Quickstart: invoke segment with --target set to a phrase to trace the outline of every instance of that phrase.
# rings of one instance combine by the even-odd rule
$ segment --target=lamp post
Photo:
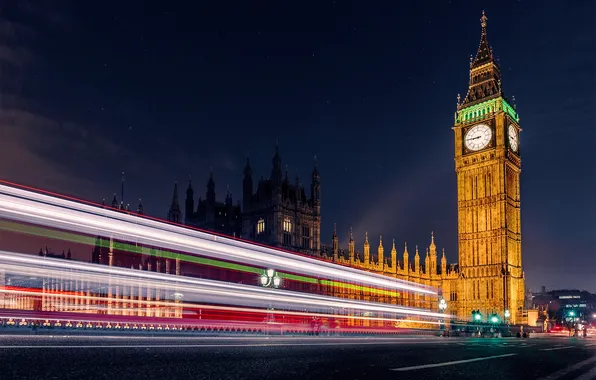
[[[261,286],[268,288],[279,288],[281,284],[281,277],[279,277],[274,269],[267,269],[264,274],[261,275],[259,279]],[[273,314],[267,313],[266,323],[270,323],[272,320]],[[268,310],[273,310],[270,300]],[[268,332],[268,326],[267,328],[267,334]]]
[[[267,269],[264,274],[260,276],[260,284],[264,287],[272,288],[276,288],[280,287],[281,283],[281,278],[279,277],[274,269]]]
[[[444,314],[447,307],[448,306],[446,300],[443,298],[441,298],[438,306],[441,313]],[[443,316],[441,322],[443,323],[440,325],[440,329],[444,331],[445,326],[444,325],[444,318]]]
[[[510,329],[509,324],[509,320],[511,316],[511,314],[509,310],[507,308],[504,312],[504,318],[507,324],[507,332],[508,334]]]

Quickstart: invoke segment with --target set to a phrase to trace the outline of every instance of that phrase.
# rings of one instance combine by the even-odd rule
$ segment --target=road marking
[[[596,343],[591,343],[593,344],[589,344],[585,345],[585,347],[589,347],[596,346]]]
[[[59,348],[78,348],[82,349],[95,348],[208,348],[256,347],[277,347],[300,346],[341,346],[364,345],[394,345],[399,342],[343,342],[295,343],[291,342],[285,343],[271,343],[249,344],[170,344],[140,345],[0,345],[0,349],[16,349],[20,348],[27,349],[42,349],[46,348],[50,349]],[[407,344],[428,344],[428,342],[416,341],[418,342],[410,342]],[[398,343],[404,343],[402,341]]]
[[[511,354],[506,354],[493,356],[476,358],[463,360],[453,361],[440,363],[420,365],[418,366],[404,367],[391,369],[389,370],[396,371],[409,371],[421,369],[440,367],[467,363],[494,359],[514,356],[518,354],[514,353],[509,353]]]
[[[574,348],[574,346],[565,346],[561,347],[557,347],[544,349],[539,349],[539,351],[549,351],[560,350],[565,349]]]
[[[590,358],[583,361],[562,369],[547,376],[540,379],[538,380],[555,380],[560,378],[570,373],[596,361],[596,356],[594,356]]]

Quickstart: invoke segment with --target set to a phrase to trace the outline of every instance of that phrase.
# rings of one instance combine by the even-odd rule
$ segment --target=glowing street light
[[[265,273],[266,274],[261,275],[260,278],[260,283],[263,287],[276,288],[280,287],[281,283],[281,278],[279,277],[274,269],[267,269]]]
[[[445,299],[443,298],[441,298],[438,305],[439,309],[443,314],[447,308],[447,303]]]
[[[504,316],[506,319],[510,318],[511,314],[509,310],[507,309],[506,311],[505,309]]]

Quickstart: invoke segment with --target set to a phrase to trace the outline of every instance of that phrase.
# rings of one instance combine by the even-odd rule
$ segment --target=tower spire
[[[487,21],[488,19],[483,11],[480,19],[481,27],[481,34],[477,52],[474,58],[470,57],[470,80],[468,92],[463,101],[458,106],[458,110],[483,101],[500,96],[502,96],[502,89],[500,79],[500,69],[497,62],[494,57],[492,49],[489,44],[487,34]]]

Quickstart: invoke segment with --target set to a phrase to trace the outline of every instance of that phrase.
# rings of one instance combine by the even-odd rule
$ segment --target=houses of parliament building
[[[199,199],[199,209],[194,209],[194,192],[190,183],[186,194],[185,223],[281,248],[392,277],[432,286],[440,289],[443,297],[448,301],[448,313],[457,315],[461,319],[469,319],[473,310],[479,310],[484,315],[495,313],[503,317],[509,310],[511,323],[524,323],[524,274],[522,269],[520,211],[520,177],[521,167],[519,134],[521,130],[515,104],[505,97],[502,86],[500,68],[487,39],[487,18],[483,11],[481,19],[481,37],[476,56],[469,61],[470,78],[466,96],[458,98],[453,127],[457,184],[458,226],[458,264],[448,264],[444,250],[438,253],[434,233],[429,233],[429,245],[423,248],[405,246],[399,253],[395,241],[386,244],[380,236],[372,251],[368,233],[364,237],[360,251],[351,232],[347,249],[340,249],[338,235],[334,228],[331,246],[321,246],[321,183],[316,161],[311,175],[310,191],[306,191],[297,178],[293,183],[283,171],[279,149],[275,149],[270,178],[261,178],[254,187],[252,168],[248,159],[243,174],[243,190],[241,206],[232,204],[231,193],[222,204],[215,201],[215,183],[212,175],[208,182],[205,200]],[[437,301],[413,294],[407,305],[438,309]],[[170,221],[183,222],[176,187],[169,214]],[[387,254],[384,246],[391,247]]]

